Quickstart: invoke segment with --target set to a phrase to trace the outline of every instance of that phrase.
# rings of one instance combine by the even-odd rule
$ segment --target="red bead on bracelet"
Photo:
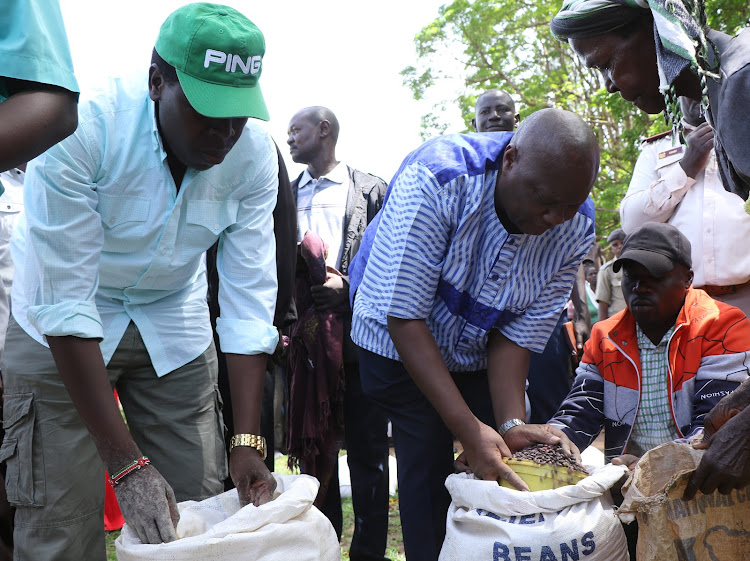
[[[144,467],[150,463],[150,459],[143,455],[142,457],[135,460],[113,475],[110,475],[108,479],[109,484],[114,488],[119,482],[122,479],[129,474]]]

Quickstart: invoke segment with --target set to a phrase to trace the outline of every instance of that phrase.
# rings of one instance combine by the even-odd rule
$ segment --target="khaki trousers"
[[[106,559],[103,523],[104,467],[91,438],[69,397],[57,371],[51,352],[26,334],[11,317],[1,364],[5,386],[4,424],[6,433],[0,452],[0,460],[7,462],[6,488],[9,501],[16,507],[14,540],[16,561],[102,561]],[[157,377],[137,328],[131,322],[107,368],[111,385],[117,389],[131,433],[138,446],[174,489],[178,501],[203,499],[222,492],[227,470],[220,399],[217,384],[217,363],[213,341],[205,352],[193,361],[161,378]]]

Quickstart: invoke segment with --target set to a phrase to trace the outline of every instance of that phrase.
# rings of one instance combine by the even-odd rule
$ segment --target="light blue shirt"
[[[59,86],[74,92],[78,92],[78,85],[73,72],[73,66],[62,16],[58,0],[1,0],[0,5],[0,76]],[[0,77],[0,101],[8,95]]]
[[[146,75],[131,83],[112,81],[107,90],[80,104],[79,126],[75,133],[31,162],[27,173],[25,193],[26,224],[15,232],[11,245],[17,272],[12,292],[12,315],[30,336],[43,343],[43,335],[100,338],[105,363],[110,359],[131,319],[138,326],[158,376],[164,375],[196,358],[209,347],[212,335],[206,299],[207,290],[204,253],[218,239],[219,300],[222,314],[216,325],[224,353],[253,354],[273,352],[278,334],[272,323],[277,287],[272,212],[277,201],[278,163],[273,141],[261,127],[249,121],[239,140],[222,163],[200,173],[189,168],[177,193],[155,119],[155,106],[148,96]]]
[[[388,196],[379,217],[369,226],[350,270],[351,291],[356,293],[353,310],[352,339],[357,345],[385,357],[400,360],[387,329],[387,316],[405,319],[425,319],[439,347],[449,371],[456,372],[486,369],[488,332],[495,327],[516,344],[535,352],[542,352],[569,296],[579,264],[594,241],[594,208],[589,198],[572,219],[538,236],[508,233],[496,214],[494,196],[502,154],[513,133],[485,133],[468,135],[451,135],[434,138],[408,156],[390,184]],[[364,268],[360,285],[358,277]]]

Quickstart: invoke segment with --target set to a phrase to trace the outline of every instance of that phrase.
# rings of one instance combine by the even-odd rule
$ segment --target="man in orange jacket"
[[[748,360],[750,348],[750,322],[741,310],[713,299],[703,291],[692,287],[691,250],[688,239],[674,227],[663,223],[647,223],[626,237],[620,258],[613,265],[614,271],[623,269],[622,288],[628,308],[594,325],[571,391],[549,424],[560,428],[582,450],[605,429],[605,455],[608,461],[619,456],[617,462],[632,465],[648,450],[670,440],[692,437],[703,430],[705,416],[720,400],[748,378]]]

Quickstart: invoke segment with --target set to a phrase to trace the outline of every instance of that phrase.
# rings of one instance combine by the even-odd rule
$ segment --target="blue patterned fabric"
[[[577,268],[594,239],[594,208],[590,198],[573,218],[539,236],[509,233],[502,225],[495,210],[494,192],[503,153],[513,133],[462,134],[434,138],[407,156],[388,188],[383,209],[366,231],[359,251],[349,270],[354,316],[351,335],[357,345],[387,358],[401,360],[387,331],[387,316],[426,320],[441,350],[448,369],[455,372],[485,369],[488,331],[495,327],[516,343],[537,353],[542,351],[569,296]]]

